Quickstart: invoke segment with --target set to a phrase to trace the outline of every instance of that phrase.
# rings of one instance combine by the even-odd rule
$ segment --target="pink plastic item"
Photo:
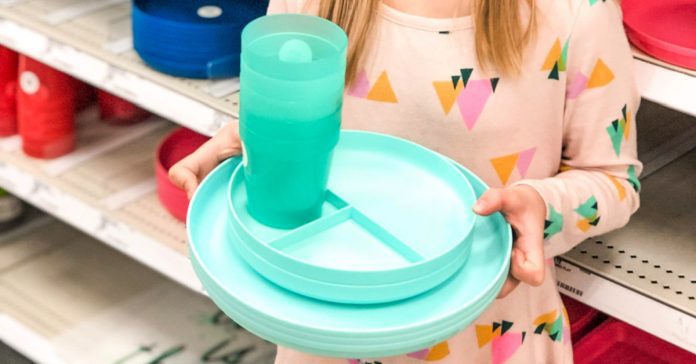
[[[564,304],[570,320],[571,338],[575,344],[593,329],[603,322],[606,318],[606,316],[600,312],[584,304],[565,295],[561,295]]]
[[[605,363],[620,364],[696,364],[696,355],[636,328],[612,318],[606,321],[588,334],[574,346],[574,363],[579,364],[601,364]]]
[[[155,166],[158,194],[159,199],[163,206],[177,219],[181,221],[185,221],[189,203],[188,197],[184,191],[171,183],[168,177],[168,170],[176,163],[193,152],[210,138],[184,128],[178,128],[165,137],[157,150]]]
[[[696,0],[623,0],[621,4],[624,16],[624,23],[629,40],[637,47],[646,53],[666,62],[679,66],[691,69],[696,69]]]

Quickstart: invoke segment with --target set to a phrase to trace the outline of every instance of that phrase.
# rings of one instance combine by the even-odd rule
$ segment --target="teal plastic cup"
[[[242,44],[240,85],[240,129],[244,158],[244,174],[250,215],[263,224],[277,228],[288,229],[300,226],[319,217],[325,197],[333,150],[339,140],[346,61],[347,36],[338,25],[318,17],[296,14],[262,16],[248,24],[242,32]]]

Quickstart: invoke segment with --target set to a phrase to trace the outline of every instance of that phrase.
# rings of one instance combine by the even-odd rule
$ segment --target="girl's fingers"
[[[496,188],[491,188],[484,193],[473,206],[473,211],[477,214],[483,216],[487,216],[499,211],[503,210],[504,206],[504,190]]]
[[[520,281],[513,277],[514,276],[509,275],[497,297],[498,298],[504,298],[510,293],[519,285]]]
[[[545,276],[545,267],[544,263],[543,250],[541,247],[528,250],[524,250],[518,247],[514,247],[512,253],[512,257],[511,272],[513,276],[521,281],[534,286],[538,286],[543,283]],[[521,237],[517,240],[524,239],[524,237]]]
[[[168,172],[169,178],[172,183],[178,187],[186,191],[187,194],[190,199],[198,185],[198,178],[197,174],[184,163],[181,162],[174,165]]]

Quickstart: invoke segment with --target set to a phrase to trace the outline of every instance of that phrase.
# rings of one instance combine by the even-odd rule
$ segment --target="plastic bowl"
[[[163,206],[169,211],[172,216],[181,221],[185,221],[189,203],[188,197],[185,191],[179,188],[170,182],[168,176],[168,170],[179,161],[193,152],[210,138],[185,128],[178,128],[166,136],[157,149],[155,164],[158,197]]]

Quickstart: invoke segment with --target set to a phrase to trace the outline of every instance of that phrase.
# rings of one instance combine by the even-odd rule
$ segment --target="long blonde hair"
[[[519,71],[524,49],[533,34],[535,27],[535,0],[526,0],[529,7],[529,17],[524,20],[520,14],[519,0],[472,0],[472,14],[475,26],[475,46],[479,64],[485,69],[493,68],[502,75],[514,75]],[[340,25],[348,35],[349,40],[346,79],[347,85],[353,80],[357,72],[363,51],[366,45],[374,20],[380,0],[320,0],[319,15]]]

